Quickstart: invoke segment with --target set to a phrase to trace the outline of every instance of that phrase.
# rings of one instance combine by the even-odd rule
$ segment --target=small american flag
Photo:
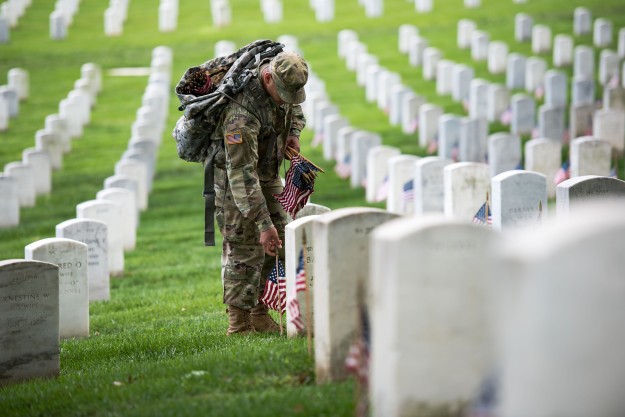
[[[497,417],[496,409],[498,404],[498,382],[495,375],[489,375],[482,383],[479,389],[478,395],[475,398],[470,405],[465,417]]]
[[[436,140],[432,140],[434,141],[430,141],[428,145],[427,151],[426,151],[428,155],[432,155],[436,153],[438,149],[438,141]]]
[[[570,165],[569,161],[565,161],[557,172],[554,178],[554,183],[557,185],[566,180],[570,178]]]
[[[479,209],[476,213],[473,218],[473,224],[484,225],[492,225],[492,215],[490,207],[490,204],[488,207],[488,213],[486,216],[486,211],[487,203],[485,202]]]
[[[339,177],[343,179],[348,178],[351,174],[351,159],[350,155],[345,155],[343,159],[343,160],[338,162],[335,167],[335,171]]]
[[[302,319],[298,298],[294,297],[289,299],[287,303],[287,307],[289,312],[290,321],[296,328],[299,331],[303,330],[305,327],[304,323]]]
[[[273,267],[267,279],[264,291],[260,301],[268,307],[281,313],[285,312],[286,302],[286,280],[284,268],[279,259],[277,262],[277,270],[275,266]]]
[[[285,182],[285,187],[282,193],[274,195],[279,203],[283,206],[284,210],[294,218],[299,210],[305,206],[308,201],[309,196],[314,192],[314,180],[316,173],[320,170],[311,163],[298,155],[294,155],[291,159],[291,165],[286,175]]]
[[[450,153],[450,157],[454,162],[458,162],[459,160],[459,145],[454,145],[451,149]]]
[[[312,147],[315,148],[322,144],[324,140],[324,134],[322,133],[316,133],[311,144]]]
[[[385,176],[383,180],[376,191],[376,194],[374,199],[377,203],[378,202],[386,200],[388,193],[389,183],[388,176]]]
[[[408,180],[403,186],[402,199],[404,203],[408,203],[413,201],[414,199],[414,183],[413,179]]]
[[[541,100],[544,95],[544,86],[541,82],[536,88],[534,92],[536,99]]]
[[[352,344],[346,358],[345,363],[346,370],[350,373],[353,373],[361,384],[366,386],[368,384],[369,376],[370,344],[370,331],[368,314],[366,309],[363,305],[359,307],[360,325],[359,334]]]
[[[295,286],[297,291],[307,291],[307,282],[305,266],[304,253],[303,247],[300,251],[299,259],[296,274],[296,279]]]
[[[502,113],[500,117],[500,121],[503,125],[507,126],[510,125],[512,118],[512,112],[510,108],[508,108]]]

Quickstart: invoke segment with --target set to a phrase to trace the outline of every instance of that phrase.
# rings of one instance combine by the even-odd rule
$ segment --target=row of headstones
[[[0,260],[0,284],[4,289],[0,302],[0,339],[4,345],[0,355],[0,385],[37,377],[56,376],[60,371],[59,340],[74,337],[87,337],[89,333],[89,302],[110,299],[110,276],[123,273],[123,250],[133,250],[139,211],[145,210],[148,203],[139,196],[149,188],[151,178],[147,174],[154,166],[160,137],[137,136],[134,130],[128,149],[116,167],[116,175],[105,179],[105,188],[97,193],[97,199],[76,205],[76,217],[56,225],[56,237],[39,240],[26,246],[24,260]],[[171,48],[160,46],[153,49],[151,73],[138,115],[138,120],[143,120],[157,126],[153,134],[161,136],[167,116],[172,53]]]
[[[473,119],[485,119],[491,122],[500,121],[506,125],[510,124],[512,134],[532,134],[536,137],[546,137],[562,141],[566,134],[564,108],[568,100],[566,74],[554,70],[546,71],[546,64],[540,58],[530,58],[526,66],[524,57],[510,54],[508,69],[512,80],[520,80],[532,91],[544,85],[545,103],[536,113],[536,103],[530,95],[516,94],[510,99],[510,91],[503,86],[480,79],[473,79],[473,69],[463,64],[455,64],[450,61],[434,59],[436,54],[430,54],[429,62],[436,62],[436,66],[430,65],[430,77],[436,79],[438,94],[451,94],[455,101],[464,102],[468,107],[469,116]],[[387,71],[379,66],[377,57],[366,53],[366,46],[358,41],[357,34],[349,30],[344,30],[339,33],[339,55],[345,55],[348,68],[357,71],[357,81],[367,87],[367,100],[378,102],[378,107],[387,110],[392,125],[401,124],[404,133],[412,133],[418,126],[421,147],[437,141],[439,115],[443,112],[441,108],[432,104],[423,107],[424,99],[402,84],[399,74]],[[625,109],[625,91],[619,85],[604,89],[604,109],[594,109],[594,80],[579,76],[572,85],[573,104],[570,110],[571,128],[568,135],[575,137],[593,133],[593,119],[596,123],[595,135],[612,143],[621,150],[625,139],[625,127],[622,122],[621,110]],[[407,32],[418,38],[416,26],[405,25],[400,28],[400,49],[405,51]],[[579,60],[587,61],[589,57],[582,57],[584,50],[580,49]],[[424,76],[429,72],[424,66]],[[530,76],[525,77],[526,67]],[[472,120],[473,124],[478,124],[478,120]],[[425,48],[429,52],[434,48]]]
[[[531,57],[526,61],[526,56],[516,53],[509,53],[509,48],[506,43],[498,41],[491,42],[487,33],[477,29],[475,22],[468,19],[460,19],[458,23],[457,39],[459,48],[463,49],[470,48],[472,59],[476,61],[487,61],[488,71],[492,74],[506,73],[506,85],[511,89],[525,89],[532,94],[541,83],[542,77],[547,69],[547,64],[543,58]],[[421,36],[416,25],[404,24],[399,27],[399,51],[409,56],[409,64],[414,67],[423,65],[424,79],[435,79],[437,74],[437,64],[442,58],[442,52],[436,48],[430,47],[427,39]],[[594,50],[588,46],[580,45],[574,48],[573,39],[567,35],[556,35],[553,62],[555,67],[574,65],[574,77],[594,80]],[[613,80],[619,80],[619,60],[625,56],[625,30],[619,31],[619,44],[617,53],[607,49],[601,50],[598,80],[602,85],[619,84]],[[546,32],[535,30],[530,37],[534,41],[551,45],[550,34],[546,41],[540,36]],[[533,25],[535,29],[541,25]],[[526,78],[526,72],[530,77]]]
[[[488,48],[489,68],[493,70],[497,67],[506,71],[506,88],[498,84],[490,84],[485,80],[473,78],[473,69],[463,64],[456,64],[450,61],[441,59],[441,53],[435,48],[427,47],[427,41],[419,36],[415,26],[405,25],[400,28],[400,51],[410,52],[410,45],[414,45],[415,55],[410,59],[414,65],[423,65],[423,74],[426,79],[436,79],[437,91],[440,95],[451,94],[455,101],[465,103],[472,117],[486,117],[490,122],[503,121],[505,125],[510,123],[510,90],[526,88],[527,92],[536,94],[539,99],[545,93],[545,104],[544,111],[547,115],[559,112],[558,108],[565,106],[568,100],[566,88],[567,84],[566,75],[561,72],[552,70],[548,71],[546,63],[543,59],[535,57],[526,58],[522,55],[513,53],[507,54],[507,47],[495,48]],[[588,107],[594,103],[594,57],[592,48],[578,45],[575,49],[575,59],[576,75],[571,86],[572,107],[571,113],[579,113],[575,120],[586,122],[589,117],[582,117],[592,110]],[[607,87],[604,91],[604,110],[622,106],[623,89],[612,81],[619,78],[619,57],[611,51],[603,50],[601,56],[598,80]],[[532,131],[535,121],[530,117],[513,117],[513,133],[527,133]],[[474,30],[474,22],[462,19],[459,23],[458,38],[460,47],[467,47],[460,41],[467,38],[466,33]],[[588,134],[588,126],[573,124],[578,129],[570,135]],[[565,128],[561,127],[548,137],[561,138]],[[515,100],[523,99],[526,103],[531,97],[516,95]],[[530,102],[520,107],[536,108]],[[491,66],[490,62],[498,62]]]
[[[52,171],[62,169],[63,155],[71,151],[71,141],[81,137],[83,133],[83,127],[90,122],[90,113],[96,102],[96,98],[102,87],[100,67],[92,63],[86,63],[81,68],[81,78],[76,81],[73,89],[66,98],[60,101],[58,114],[48,115],[45,120],[45,128],[37,131],[35,135],[35,147],[25,149],[22,154],[22,161],[10,162],[4,166],[4,170],[0,177],[0,193],[2,197],[0,201],[0,227],[12,227],[18,225],[20,218],[19,214],[22,207],[33,207],[36,203],[36,196],[50,194],[52,185]]]
[[[573,33],[578,36],[583,35],[590,34],[592,26],[593,44],[599,48],[606,48],[612,44],[613,36],[613,26],[610,20],[603,18],[597,18],[592,24],[592,13],[586,8],[582,7],[578,7],[574,9],[573,26]],[[532,17],[524,13],[519,13],[515,15],[515,39],[519,42],[525,42],[530,41],[532,45],[532,51],[537,54],[546,53],[551,52],[551,29],[545,25],[534,25]],[[556,48],[561,43],[564,51],[571,51],[572,40],[569,36],[563,35],[557,35],[553,40]],[[625,28],[621,28],[618,33],[618,44],[617,48],[619,56],[623,57],[625,45],[624,40],[625,32]],[[571,54],[556,54],[554,50],[554,64],[558,65],[558,56],[566,56]]]
[[[370,149],[367,159],[367,176],[366,197],[369,202],[385,201],[387,211],[405,215],[421,215],[429,213],[443,213],[450,217],[469,219],[473,217],[485,200],[487,192],[492,194],[493,222],[499,228],[518,225],[539,217],[539,200],[546,204],[546,198],[558,198],[557,187],[564,179],[585,177],[590,175],[617,179],[611,170],[611,148],[606,142],[588,137],[575,139],[571,145],[569,175],[556,183],[555,179],[561,167],[561,144],[547,139],[532,139],[525,144],[526,162],[525,171],[520,167],[521,155],[521,145],[518,137],[509,137],[504,134],[493,134],[489,139],[489,148],[494,160],[491,164],[472,162],[455,162],[448,158],[432,156],[428,157],[401,154],[398,148],[387,146],[377,146]],[[507,212],[507,205],[498,200],[502,186],[495,185],[509,177],[525,191],[514,190],[519,193],[517,202],[522,201],[521,195],[528,191],[529,201],[525,201],[523,211]],[[533,178],[522,182],[520,178]]]
[[[434,0],[414,0],[415,9],[419,13],[428,13],[433,11]],[[464,6],[468,8],[475,8],[481,6],[481,0],[464,0]],[[528,0],[513,0],[513,3],[518,4],[526,3]],[[408,2],[412,2],[413,0],[408,0]]]
[[[4,131],[9,128],[10,118],[16,118],[19,114],[19,105],[21,101],[27,100],[29,93],[29,76],[28,71],[20,68],[13,68],[8,71],[7,80],[7,84],[0,86],[0,131]]]
[[[109,270],[112,275],[121,275],[124,270],[124,251],[134,250],[136,242],[136,231],[139,225],[139,213],[148,209],[148,196],[152,189],[153,180],[156,170],[156,163],[168,113],[170,95],[171,71],[173,56],[171,49],[162,45],[153,49],[150,76],[134,121],[131,127],[131,133],[127,148],[114,168],[114,175],[104,180],[104,189],[98,192],[95,200],[84,202],[77,205],[77,217],[103,221],[108,227],[109,261]]]
[[[366,16],[370,18],[381,17],[384,11],[384,0],[358,0],[360,5],[361,5],[365,8]],[[433,7],[433,0],[408,0],[408,2],[414,2],[416,11],[423,13],[432,11]],[[476,8],[481,6],[481,0],[463,0],[463,3],[466,8]],[[525,3],[527,0],[515,0],[514,3]]]
[[[567,280],[583,280],[594,295],[620,289],[610,299],[610,306],[599,313],[596,309],[602,308],[601,299],[591,295],[593,316],[587,330],[591,330],[596,320],[603,323],[615,312],[621,321],[624,313],[622,286],[603,279],[620,280],[623,258],[620,250],[623,240],[622,206],[614,211],[604,207],[594,209],[589,216],[582,217],[584,201],[625,200],[625,182],[608,178],[587,177],[565,181],[561,186],[569,197],[566,201],[568,216],[536,228],[529,227],[507,235],[494,233],[488,228],[434,215],[396,220],[399,216],[383,210],[367,208],[347,208],[297,219],[286,226],[287,296],[296,292],[299,304],[299,318],[305,324],[296,328],[290,309],[286,309],[288,336],[302,335],[310,323],[314,334],[316,373],[318,383],[347,377],[345,362],[352,341],[363,332],[359,318],[362,304],[369,305],[371,328],[371,373],[369,379],[375,416],[412,415],[411,401],[434,407],[472,400],[489,374],[514,365],[504,359],[518,360],[523,348],[510,357],[502,356],[493,361],[496,345],[493,337],[510,337],[509,330],[518,328],[509,322],[511,310],[492,312],[491,307],[510,309],[521,293],[520,280],[530,281],[524,274],[540,272],[543,283],[558,289]],[[617,336],[618,345],[608,360],[620,359],[621,331],[616,318],[608,336],[599,331],[592,335],[600,338],[601,353],[609,347],[608,338]],[[309,295],[295,289],[298,257],[306,253],[305,261]],[[546,314],[554,298],[548,295],[535,320],[564,318],[559,314]],[[518,264],[498,264],[503,248]],[[568,365],[587,366],[606,359],[599,354],[578,365],[569,361]],[[566,337],[586,338],[576,331],[576,320],[567,323],[571,331]],[[525,209],[512,193],[506,197],[520,212]],[[527,300],[519,319],[537,307]],[[600,283],[592,270],[601,263]],[[544,272],[526,262],[539,260]],[[502,279],[509,287],[506,293],[499,293]],[[541,339],[539,350],[547,350],[550,344]],[[527,327],[523,335],[539,336],[541,332],[533,333]],[[539,364],[531,371],[538,374],[545,369]],[[608,375],[593,375],[594,384]],[[481,239],[496,239],[491,247]],[[563,355],[572,361],[580,359],[575,355]],[[570,258],[567,265],[556,253]],[[503,381],[502,390],[514,379]],[[569,349],[568,343],[562,343],[562,349]],[[421,389],[411,388],[418,381]],[[566,307],[576,306],[571,299]],[[555,372],[550,378],[563,377]],[[564,207],[558,205],[558,217]],[[523,397],[522,389],[515,395]]]
[[[391,124],[401,123],[408,134],[413,130],[414,115],[419,115],[414,125],[419,127],[421,147],[439,141],[439,156],[460,161],[484,162],[487,157],[487,126],[483,120],[493,120],[510,105],[509,92],[501,86],[488,84],[482,80],[474,80],[469,89],[470,113],[474,118],[462,118],[449,114],[444,115],[440,107],[430,104],[422,105],[424,100],[400,84],[398,73],[391,77],[377,68],[377,59],[363,51],[366,47],[359,43],[355,34],[351,31],[339,32],[339,55],[347,54],[347,64],[350,68],[349,53],[360,50],[359,59],[351,58],[351,65],[361,69],[370,64],[373,68],[367,80],[376,80],[376,72],[382,76],[380,82],[372,83],[371,92],[391,91],[390,106]],[[512,100],[511,120],[513,133],[533,133],[539,137],[563,140],[564,132],[564,110],[559,108],[566,103],[566,80],[560,72],[548,72],[547,77],[547,104],[541,108],[538,117],[539,127],[535,133],[535,103],[532,97],[516,94]],[[619,111],[601,110],[596,112],[593,105],[578,106],[571,109],[572,132],[575,137],[592,133],[593,115],[597,134],[609,141],[616,149],[622,150],[625,139],[625,127],[621,110],[622,106],[616,94],[605,102]],[[329,144],[333,142],[350,142],[349,130],[343,129],[344,138],[330,125],[324,137],[324,143]],[[357,174],[366,169],[364,164],[351,169],[356,175],[352,180],[354,186],[359,186],[362,177]],[[515,141],[498,140],[497,142],[514,148]],[[591,174],[607,175],[607,170],[601,169]],[[333,159],[334,151],[324,152],[329,159]],[[500,164],[492,164],[493,169],[502,172]],[[515,162],[504,170],[513,169],[519,162]],[[389,88],[385,83],[390,81],[396,84]],[[510,135],[501,134],[494,137],[500,139]],[[338,159],[339,167],[343,168],[342,159]],[[610,161],[608,151],[607,166],[609,171]],[[518,157],[512,156],[513,160],[520,161]],[[518,151],[507,154],[517,155]],[[406,32],[406,27],[399,30]],[[368,94],[372,99],[374,94]]]
[[[121,36],[123,33],[123,26],[127,19],[129,0],[109,0],[109,6],[104,13],[104,32],[106,36]],[[159,16],[159,25],[160,23],[160,14]]]
[[[55,2],[55,10],[50,14],[49,21],[49,28],[50,38],[54,40],[62,40],[66,38],[68,33],[68,29],[73,22],[74,15],[77,13],[79,6],[80,0],[59,0]]]

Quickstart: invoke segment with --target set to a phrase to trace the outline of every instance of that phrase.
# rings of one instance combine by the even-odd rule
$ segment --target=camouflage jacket
[[[217,195],[224,193],[230,187],[236,206],[245,217],[255,222],[261,232],[273,226],[261,188],[263,184],[275,183],[279,178],[279,168],[283,161],[287,135],[299,136],[305,125],[305,119],[300,105],[276,105],[264,90],[260,76],[260,70],[269,60],[260,63],[244,90],[232,99],[224,111],[219,123],[212,136],[211,140],[223,140],[224,149],[215,156],[215,190]],[[226,189],[219,190],[220,186]],[[216,203],[219,205],[219,196]]]

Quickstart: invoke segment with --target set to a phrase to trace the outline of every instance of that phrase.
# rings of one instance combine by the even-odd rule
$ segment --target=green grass
[[[461,0],[437,0],[432,14],[416,15],[413,4],[403,0],[385,0],[385,17],[367,20],[357,0],[336,0],[336,20],[322,24],[315,22],[307,0],[285,0],[283,23],[268,25],[262,22],[259,0],[233,0],[233,24],[225,28],[213,28],[208,0],[180,2],[179,29],[171,33],[157,32],[157,1],[131,0],[123,36],[108,39],[103,32],[103,13],[109,2],[83,1],[64,42],[48,39],[48,20],[54,1],[35,1],[11,32],[11,43],[0,46],[0,74],[6,74],[10,68],[19,67],[29,70],[31,95],[21,106],[19,117],[10,121],[10,130],[0,133],[0,166],[21,159],[21,150],[34,145],[35,132],[44,127],[45,116],[58,112],[58,103],[69,93],[85,62],[98,63],[104,71],[104,86],[83,137],[73,142],[73,150],[65,156],[63,168],[53,173],[53,193],[38,199],[35,208],[22,209],[20,227],[0,230],[0,259],[23,258],[24,246],[39,239],[53,237],[56,224],[75,217],[75,205],[93,198],[127,146],[131,126],[147,83],[147,77],[111,77],[107,71],[117,67],[149,67],[152,48],[162,44],[174,50],[173,84],[189,68],[212,57],[215,41],[228,38],[240,46],[253,40],[295,34],[309,64],[325,83],[331,99],[354,126],[380,133],[385,144],[401,147],[404,152],[425,155],[415,135],[403,135],[374,104],[364,102],[364,92],[337,55],[337,31],[346,28],[355,30],[384,66],[400,73],[405,83],[449,112],[462,112],[449,98],[436,97],[434,83],[422,80],[421,69],[410,68],[407,56],[397,53],[398,27],[405,22],[417,25],[430,44],[443,50],[445,59],[472,64],[478,77],[503,82],[503,76],[489,76],[485,63],[471,63],[469,51],[456,49],[456,21],[463,17],[472,18],[496,40],[507,41],[512,51],[531,55],[529,43],[517,44],[513,38],[514,14],[523,10],[533,16],[535,23],[549,24],[554,34],[571,33],[573,8],[586,4],[595,16],[612,19],[615,33],[625,25],[625,4],[620,0],[583,1],[577,0],[532,1],[522,6],[507,0],[484,0],[480,9],[463,9]],[[352,416],[355,385],[349,381],[316,386],[313,360],[307,356],[306,340],[261,335],[226,338],[226,316],[221,302],[220,249],[203,247],[202,167],[179,160],[169,132],[179,114],[174,95],[158,160],[158,167],[148,210],[142,214],[136,250],[126,254],[126,273],[112,281],[111,301],[92,303],[90,338],[61,342],[61,377],[50,380],[37,380],[0,388],[0,414],[4,416],[195,416],[199,415],[264,416]],[[332,173],[333,163],[324,161],[320,149],[311,149],[312,132],[307,129],[302,136],[303,152],[328,172],[319,179],[313,201],[333,208],[366,205],[362,189],[351,190],[348,183]],[[591,36],[576,37],[575,44],[592,44]]]

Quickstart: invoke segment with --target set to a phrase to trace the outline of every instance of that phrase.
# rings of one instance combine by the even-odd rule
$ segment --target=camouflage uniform
[[[267,278],[276,259],[266,255],[259,240],[261,232],[276,226],[280,239],[284,242],[284,229],[287,222],[287,214],[273,196],[283,190],[278,170],[283,162],[287,136],[299,136],[306,123],[301,106],[286,104],[278,106],[264,90],[261,79],[261,69],[268,64],[268,60],[259,64],[245,89],[228,104],[211,140],[223,140],[224,146],[215,157],[215,202],[217,223],[223,237],[222,264],[224,292],[224,303],[248,310],[257,304]],[[284,258],[283,249],[279,255]]]

